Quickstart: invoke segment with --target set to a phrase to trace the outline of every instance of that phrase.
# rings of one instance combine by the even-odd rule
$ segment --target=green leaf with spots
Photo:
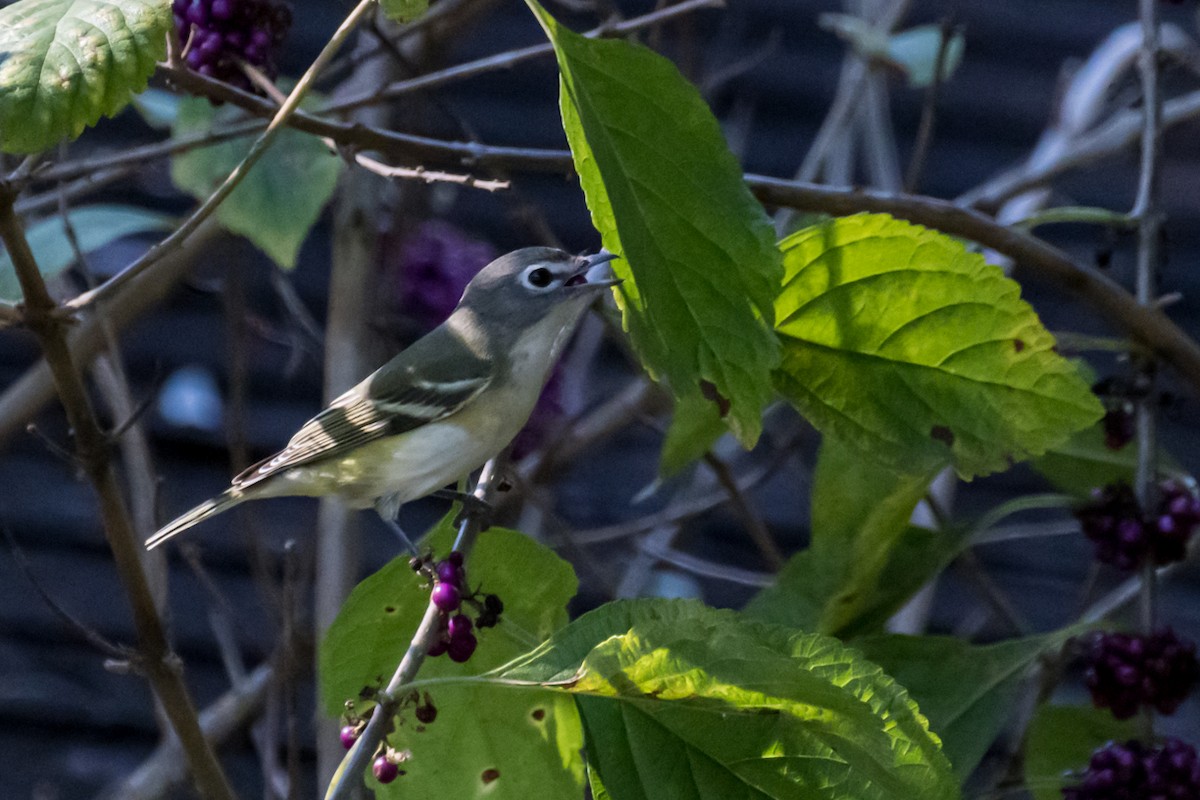
[[[639,45],[616,39],[588,39],[562,27],[533,0],[527,0],[555,47],[561,76],[560,103],[563,123],[592,218],[607,249],[623,257],[612,265],[624,282],[616,293],[634,346],[652,376],[667,378],[678,398],[694,395],[706,381],[729,406],[724,421],[745,445],[753,444],[761,431],[761,409],[773,395],[770,373],[779,362],[779,345],[770,327],[782,272],[770,220],[744,184],[740,166],[728,148],[716,120],[698,92],[668,60]]]
[[[885,216],[864,214],[833,220],[790,236],[782,242],[786,283],[776,305],[777,330],[783,344],[783,361],[775,385],[816,427],[901,470],[922,472],[951,464],[963,478],[1004,470],[1015,462],[1042,454],[1101,417],[1102,407],[1072,364],[1053,352],[1054,340],[1020,296],[1020,286],[946,235]]]
[[[713,610],[693,601],[640,600],[611,603],[579,618],[533,652],[483,677],[549,688],[576,696],[583,721],[589,765],[613,800],[768,798],[826,800],[949,800],[961,795],[938,741],[903,688],[862,656],[831,638],[753,622],[734,612]]]
[[[73,139],[104,116],[112,116],[126,106],[135,92],[143,90],[156,65],[165,55],[167,34],[173,24],[170,0],[20,0],[0,9],[0,152],[33,153],[44,151],[65,139]]]
[[[132,206],[98,204],[76,208],[68,212],[68,218],[80,251],[86,254],[125,237],[147,232],[168,230],[174,225],[174,217]],[[49,280],[75,263],[75,251],[69,240],[63,219],[59,214],[32,225],[27,232],[27,240],[42,275]],[[6,251],[0,249],[0,300],[19,300],[23,295],[10,257]]]
[[[300,247],[334,191],[343,163],[319,138],[291,129],[279,132],[270,148],[217,210],[217,218],[227,230],[245,236],[283,269],[294,268]],[[171,176],[176,186],[200,200],[206,199],[244,158],[250,146],[249,140],[232,140],[175,155],[172,161]],[[173,129],[175,139],[224,127],[246,118],[244,113],[229,105],[216,110],[205,98],[187,98],[180,106]],[[319,103],[321,99],[310,96],[309,103]]]
[[[578,716],[569,699],[547,692],[515,692],[500,686],[467,682],[425,688],[438,713],[434,722],[423,726],[415,719],[412,703],[401,709],[389,741],[397,750],[412,750],[413,758],[405,765],[406,775],[395,783],[376,790],[379,797],[447,796],[458,798],[488,797],[497,800],[535,796],[578,797],[583,784],[582,737]],[[506,605],[498,627],[477,630],[478,650],[466,664],[457,664],[444,657],[425,660],[420,673],[421,680],[477,675],[530,650],[567,622],[565,606],[578,587],[572,568],[543,546],[515,531],[495,527],[483,533],[467,562],[469,584],[500,596]],[[364,711],[370,704],[359,699],[363,689],[379,688],[391,678],[428,604],[429,591],[401,555],[356,586],[322,642],[319,652],[319,680],[323,710],[332,717],[341,714],[348,699]],[[427,543],[437,554],[448,552],[453,532],[448,517],[434,529]]]

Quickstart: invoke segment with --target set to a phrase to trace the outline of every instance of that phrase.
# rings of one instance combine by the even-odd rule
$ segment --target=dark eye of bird
[[[552,276],[549,270],[544,268],[538,268],[531,271],[528,275],[528,282],[533,286],[539,288],[543,288],[549,285],[552,279]]]

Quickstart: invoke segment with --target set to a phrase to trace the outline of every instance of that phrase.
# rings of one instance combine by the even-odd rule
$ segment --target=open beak
[[[598,253],[588,256],[582,256],[578,258],[579,268],[566,282],[566,287],[586,287],[605,288],[620,284],[622,280],[614,276],[608,263],[620,256],[602,248]]]

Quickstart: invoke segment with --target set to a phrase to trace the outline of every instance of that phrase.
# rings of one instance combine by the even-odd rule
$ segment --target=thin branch
[[[754,571],[718,563],[682,552],[665,544],[649,539],[643,539],[637,543],[638,549],[644,553],[683,570],[700,576],[758,588],[770,586],[775,582],[776,576],[772,573]]]
[[[770,534],[764,521],[750,503],[741,489],[728,465],[710,451],[704,454],[703,458],[727,494],[735,512],[741,517],[751,539],[767,564],[774,572],[782,569],[787,560]]]
[[[377,703],[366,726],[343,762],[340,773],[326,795],[324,800],[349,800],[356,789],[362,785],[362,777],[377,749],[391,729],[393,718],[404,696],[403,687],[414,679],[427,654],[429,648],[440,634],[440,624],[442,613],[432,601],[432,595],[426,611],[401,661],[386,688],[379,694]],[[478,516],[471,514],[461,524],[455,548],[467,555],[482,527]],[[493,482],[497,474],[497,458],[484,465],[473,494],[480,501],[487,502],[491,495]]]
[[[94,629],[87,626],[62,606],[42,584],[34,572],[28,558],[7,526],[2,526],[3,534],[18,567],[30,585],[43,602],[64,625],[81,639],[111,659],[126,662],[137,662],[138,653],[128,646],[115,644]]]
[[[1129,215],[1139,222],[1135,283],[1135,295],[1139,305],[1153,307],[1157,300],[1160,259],[1159,247],[1162,228],[1162,212],[1160,208],[1162,109],[1159,80],[1160,34],[1157,0],[1139,0],[1139,13],[1142,29],[1142,41],[1138,62],[1142,93],[1142,124],[1140,173],[1135,203]],[[1147,513],[1158,500],[1157,481],[1157,398],[1154,390],[1155,366],[1151,359],[1141,358],[1138,364],[1138,382],[1145,391],[1135,400],[1135,421],[1137,453],[1134,490],[1141,508]],[[1150,558],[1142,571],[1141,620],[1144,633],[1151,634],[1155,627],[1157,607],[1156,569]],[[1152,716],[1148,711],[1147,722],[1152,728]]]
[[[83,293],[66,304],[67,308],[76,311],[111,294],[174,249],[180,247],[199,226],[236,187],[267,150],[287,121],[297,110],[316,77],[345,41],[357,25],[374,7],[374,0],[360,0],[335,32],[292,90],[287,99],[271,117],[271,122],[255,142],[245,157],[218,188],[169,236],[96,289]]]
[[[1013,259],[1025,277],[1045,279],[1091,306],[1109,322],[1151,351],[1159,359],[1170,364],[1200,393],[1200,345],[1157,308],[1139,305],[1131,295],[1104,274],[1075,262],[1063,252],[1026,232],[1005,227],[981,213],[936,198],[900,195],[860,189],[838,189],[747,174],[747,183],[761,201],[770,204],[841,215],[864,211],[885,213],[977,242]]]
[[[394,82],[383,87],[344,98],[321,109],[320,113],[336,113],[388,101],[413,92],[431,89],[490,72],[510,68],[526,61],[554,54],[553,44],[545,43],[501,53],[432,72],[418,77]],[[602,25],[582,35],[589,37],[623,36],[703,8],[724,8],[724,0],[684,0],[684,1],[623,22]]]
[[[221,767],[200,728],[195,709],[182,678],[177,658],[170,650],[141,561],[141,551],[109,455],[107,441],[97,423],[79,371],[68,347],[64,323],[56,314],[56,304],[47,289],[22,228],[13,211],[14,195],[9,187],[0,185],[0,234],[12,260],[24,295],[26,323],[39,340],[75,439],[76,451],[81,465],[99,499],[105,533],[133,615],[142,668],[182,744],[192,774],[203,797],[215,800],[232,800],[233,795]]]
[[[259,666],[247,675],[245,680],[234,686],[201,712],[199,724],[204,736],[216,748],[249,724],[261,712],[266,694],[276,672],[270,663]],[[170,739],[161,745],[131,774],[117,784],[109,787],[100,795],[101,800],[158,800],[171,794],[171,789],[183,783],[187,779],[186,761],[181,758],[178,740]]]
[[[1053,161],[1035,166],[1025,165],[1003,173],[957,198],[955,202],[961,205],[992,210],[1008,199],[1027,190],[1044,184],[1069,171],[1125,151],[1138,142],[1142,131],[1142,114],[1138,111],[1124,111],[1089,133],[1080,136]],[[1162,128],[1166,129],[1200,117],[1200,90],[1163,103],[1162,111]]]

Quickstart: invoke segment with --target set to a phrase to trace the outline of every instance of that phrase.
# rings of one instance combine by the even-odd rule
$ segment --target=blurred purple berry
[[[1160,502],[1156,513],[1149,517],[1143,514],[1132,489],[1125,483],[1117,483],[1093,491],[1092,500],[1074,511],[1084,533],[1094,543],[1096,559],[1125,571],[1136,570],[1148,557],[1160,565],[1182,560],[1186,555],[1188,541],[1200,519],[1200,501],[1189,487],[1178,481],[1166,481],[1160,488]]]
[[[438,712],[436,707],[432,702],[428,694],[425,694],[425,703],[416,707],[414,711],[416,719],[423,724],[429,724],[435,721]]]
[[[435,569],[438,580],[443,583],[452,584],[456,586],[461,586],[462,580],[461,570],[447,559],[438,563]]]
[[[1092,636],[1087,653],[1086,683],[1096,706],[1109,708],[1117,719],[1131,718],[1144,706],[1154,707],[1162,714],[1172,714],[1200,680],[1200,663],[1197,659],[1195,643],[1180,638],[1168,627],[1149,636],[1114,633],[1097,633]]]
[[[564,409],[562,405],[562,371],[560,363],[552,371],[526,424],[514,439],[511,452],[511,456],[514,461],[519,461],[539,448],[555,430],[564,415]]]
[[[448,654],[450,659],[458,663],[462,663],[468,660],[474,652],[477,646],[477,639],[472,633],[468,632],[458,637],[451,638],[448,649]]]
[[[283,40],[291,23],[291,11],[284,0],[174,0],[173,7],[177,32],[181,43],[190,44],[185,58],[188,66],[200,73],[223,81],[248,91],[254,88],[238,62],[244,62],[258,69],[270,79],[276,77],[275,49]]]
[[[347,750],[351,749],[357,740],[359,735],[358,729],[352,725],[348,725],[341,728],[340,733],[340,740],[343,747]]]
[[[461,602],[461,594],[458,588],[452,583],[442,582],[438,582],[435,586],[432,593],[432,603],[440,610],[448,613],[457,610]]]
[[[446,636],[442,636],[431,643],[427,651],[427,656],[432,657],[438,657],[446,653],[449,645],[449,638]]]
[[[484,266],[496,256],[496,251],[489,243],[472,238],[452,224],[437,220],[429,220],[420,224],[407,236],[399,249],[396,276],[399,308],[413,319],[422,332],[430,330],[446,319],[457,304],[467,283]]]
[[[388,760],[386,756],[380,755],[374,761],[372,767],[373,773],[376,779],[381,783],[387,784],[395,780],[399,773],[397,765]]]
[[[1194,747],[1177,739],[1169,738],[1159,747],[1149,747],[1136,740],[1122,744],[1111,743],[1094,752],[1077,785],[1063,788],[1062,792],[1065,800],[1195,800],[1200,797],[1200,760]]]
[[[461,568],[464,563],[464,556],[462,552],[456,550],[450,552],[447,556],[447,560],[456,567]]]
[[[460,638],[467,634],[471,633],[473,625],[469,617],[463,614],[458,614],[449,620],[448,632],[451,639]]]

